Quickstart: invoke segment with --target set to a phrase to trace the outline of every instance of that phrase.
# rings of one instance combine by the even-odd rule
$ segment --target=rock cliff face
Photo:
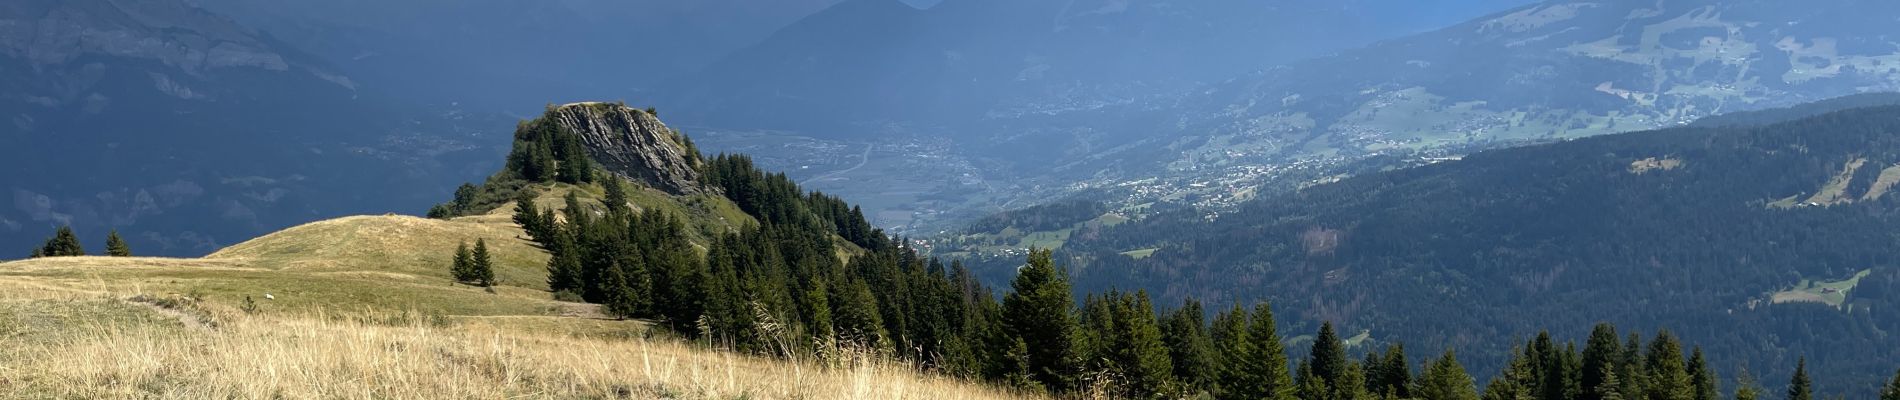
[[[577,103],[560,106],[545,116],[559,126],[577,134],[582,138],[590,156],[607,170],[623,177],[675,195],[696,194],[705,190],[700,184],[699,157],[691,150],[684,137],[665,125],[652,113],[616,104],[604,103]]]

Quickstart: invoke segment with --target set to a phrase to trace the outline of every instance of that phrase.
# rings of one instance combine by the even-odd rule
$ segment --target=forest
[[[1606,399],[1809,398],[1814,389],[1805,357],[1795,353],[1775,377],[1786,393],[1770,394],[1748,369],[1732,369],[1652,319],[1636,319],[1638,326],[1655,326],[1653,336],[1620,330],[1592,311],[1545,315],[1559,333],[1573,320],[1589,319],[1590,336],[1581,346],[1540,330],[1532,340],[1510,334],[1511,320],[1529,312],[1486,308],[1441,312],[1442,324],[1464,324],[1498,333],[1449,341],[1428,339],[1454,330],[1421,330],[1410,350],[1428,349],[1425,357],[1407,356],[1401,337],[1366,338],[1362,314],[1340,312],[1335,304],[1240,299],[1234,294],[1128,291],[1103,281],[1102,263],[1073,271],[1050,250],[1031,251],[1005,288],[988,288],[964,265],[928,257],[872,227],[858,209],[833,196],[805,191],[784,175],[760,171],[743,155],[704,157],[704,182],[758,221],[708,239],[703,246],[691,242],[686,217],[655,209],[635,210],[627,199],[630,183],[607,171],[561,164],[588,161],[573,150],[552,152],[553,163],[515,163],[483,187],[470,188],[444,207],[466,211],[512,187],[516,221],[549,254],[549,286],[557,298],[601,304],[614,317],[651,320],[676,336],[709,346],[762,355],[826,354],[851,349],[883,354],[927,370],[1035,392],[1129,398],[1476,399]],[[1368,245],[1419,246],[1392,239],[1358,242],[1307,229],[1295,231],[1306,242],[1262,246],[1266,249],[1304,248],[1303,255],[1336,262]],[[1330,207],[1363,207],[1383,196],[1325,195],[1355,190],[1389,194],[1402,178],[1373,176],[1300,193]],[[536,206],[537,184],[594,182],[604,187],[606,199],[595,205],[569,194],[558,210]],[[1893,272],[1869,275],[1853,300],[1864,305],[1895,292]],[[1792,220],[1784,223],[1843,224],[1859,220],[1791,210],[1772,210],[1758,200],[1750,208]],[[516,145],[533,149],[566,149],[564,132],[527,130]],[[1424,196],[1410,198],[1412,209],[1387,209],[1413,220],[1458,210],[1452,205],[1434,209]],[[1279,295],[1254,293],[1254,299],[1286,298],[1344,286],[1323,281]],[[1502,359],[1496,371],[1473,373],[1464,366],[1471,354]],[[1505,221],[1468,221],[1471,236],[1515,226]],[[1840,264],[1885,259],[1872,249],[1838,256]],[[1542,304],[1520,284],[1499,295],[1532,305]],[[1487,261],[1472,272],[1536,259],[1529,255]],[[1433,244],[1449,254],[1470,250],[1449,237]],[[1374,288],[1404,291],[1436,274]],[[1435,184],[1448,191],[1471,190],[1453,176]],[[1705,290],[1658,297],[1671,302],[1708,294]],[[1348,225],[1358,235],[1404,234]],[[1403,171],[1417,181],[1443,167]],[[1836,313],[1818,306],[1788,318]],[[1196,254],[1169,247],[1166,261]],[[1602,258],[1632,257],[1633,250],[1603,252]],[[1810,354],[1834,364],[1838,353],[1817,351]],[[1106,240],[1138,240],[1122,229]],[[1551,243],[1548,238],[1520,233],[1524,240]],[[1764,263],[1780,260],[1771,252],[1757,256]],[[1699,138],[1677,134],[1685,147]],[[1283,327],[1312,335],[1282,335]],[[1275,309],[1296,315],[1290,324]],[[1721,340],[1696,340],[1715,345],[1733,345]],[[1816,373],[1825,383],[1841,377]],[[1539,288],[1562,287],[1548,280]],[[1446,291],[1447,283],[1425,288]]]
[[[1857,398],[1871,395],[1900,355],[1900,303],[1891,288],[1900,271],[1892,250],[1900,241],[1900,199],[1888,192],[1900,175],[1900,107],[1876,107],[1815,114],[1812,110],[1785,112],[1800,119],[1713,127],[1691,127],[1597,137],[1473,154],[1460,161],[1369,174],[1254,201],[1212,223],[1190,214],[1162,214],[1069,243],[1060,256],[1076,266],[1077,285],[1084,290],[1144,289],[1169,302],[1192,297],[1224,304],[1266,300],[1298,312],[1287,322],[1308,329],[1327,321],[1375,336],[1421,338],[1416,344],[1470,349],[1460,353],[1480,371],[1490,374],[1508,367],[1509,348],[1484,345],[1497,338],[1527,337],[1541,330],[1582,331],[1603,320],[1650,331],[1666,328],[1701,345],[1728,370],[1786,375],[1803,355],[1829,362],[1813,366]],[[1151,257],[1137,260],[1118,253],[1130,249],[1159,248]]]

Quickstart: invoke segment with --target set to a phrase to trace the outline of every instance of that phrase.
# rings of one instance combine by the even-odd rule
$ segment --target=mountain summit
[[[698,167],[701,161],[695,146],[681,133],[668,127],[650,110],[641,110],[614,103],[585,102],[564,105],[550,110],[541,120],[579,136],[591,158],[608,171],[620,176],[675,195],[692,194],[701,192]]]

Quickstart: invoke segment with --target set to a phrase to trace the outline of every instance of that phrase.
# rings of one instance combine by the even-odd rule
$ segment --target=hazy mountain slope
[[[1127,206],[1163,200],[1224,212],[1255,194],[1331,179],[1367,159],[1390,156],[1411,164],[1488,148],[1680,125],[1721,113],[1779,107],[1862,92],[1891,91],[1900,86],[1895,67],[1900,51],[1890,44],[1890,21],[1900,17],[1900,7],[1888,1],[1832,0],[1798,3],[1765,1],[1553,1],[1507,10],[1436,31],[1382,42],[1217,83],[1181,95],[1139,99],[1120,104],[983,121],[990,140],[971,142],[974,150],[1013,172],[1034,174],[1046,188],[1066,185],[1129,192]]]
[[[829,135],[863,122],[885,121],[966,126],[971,120],[1102,107],[1160,93],[1171,93],[1257,69],[1455,22],[1491,7],[1509,6],[1509,1],[1472,1],[1443,4],[1376,0],[1334,1],[1206,1],[1186,2],[949,0],[923,11],[894,0],[850,0],[790,25],[760,44],[738,52],[660,93],[697,123],[733,127],[789,129],[831,128],[813,133]]]
[[[495,1],[412,0],[408,1],[344,0],[194,0],[329,59],[359,79],[398,91],[407,99],[436,104],[458,103],[464,106],[524,113],[541,104],[579,98],[646,98],[649,85],[696,70],[727,53],[753,44],[780,28],[839,0],[709,1],[621,0]]]
[[[440,190],[463,173],[459,165],[492,163],[484,153],[480,159],[459,158],[457,153],[475,148],[455,134],[458,116],[427,113],[397,106],[322,62],[224,18],[174,1],[79,0],[75,1],[28,0],[0,4],[0,97],[0,167],[12,172],[0,180],[0,243],[23,250],[59,225],[71,223],[96,246],[108,227],[117,227],[146,254],[203,254],[224,244],[314,217],[386,211],[426,205],[424,192]]]
[[[1085,264],[1075,270],[1084,287],[1146,288],[1170,298],[1191,296],[1220,303],[1264,299],[1301,312],[1291,317],[1311,323],[1326,320],[1383,335],[1423,339],[1406,344],[1465,346],[1475,339],[1532,335],[1532,329],[1581,330],[1599,320],[1650,331],[1663,326],[1707,346],[1713,357],[1740,360],[1757,376],[1784,376],[1787,361],[1803,354],[1832,376],[1853,377],[1846,388],[1862,394],[1888,373],[1900,321],[1890,289],[1861,291],[1854,284],[1888,288],[1900,273],[1891,254],[1900,199],[1891,194],[1900,170],[1900,107],[1879,107],[1846,111],[1761,127],[1685,128],[1606,136],[1476,154],[1459,161],[1362,176],[1248,203],[1238,212],[1208,223],[1197,213],[1166,215],[1071,239],[1069,247]],[[1498,367],[1499,355],[1474,352],[1469,357],[1485,371]],[[1153,256],[1138,260],[1120,253],[1147,248]]]
[[[1441,30],[1302,63],[1216,86],[1205,96],[1171,108],[1192,116],[1177,122],[1189,127],[1185,134],[1217,138],[1188,151],[1210,162],[1230,158],[1222,152],[1241,148],[1253,160],[1359,155],[1396,149],[1452,148],[1487,143],[1564,138],[1677,125],[1718,113],[1783,106],[1868,91],[1887,91],[1900,87],[1900,51],[1889,44],[1886,25],[1900,14],[1900,5],[1880,1],[1830,0],[1796,3],[1766,1],[1562,1],[1541,3]]]

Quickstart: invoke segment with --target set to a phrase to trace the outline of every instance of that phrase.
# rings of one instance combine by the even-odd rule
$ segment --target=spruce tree
[[[1158,398],[1164,396],[1173,383],[1173,365],[1167,349],[1161,338],[1161,332],[1154,316],[1151,301],[1145,291],[1139,291],[1133,295],[1123,294],[1112,300],[1111,313],[1117,329],[1109,334],[1108,356],[1115,371],[1119,373],[1129,389],[1127,395],[1131,398]]]
[[[1076,324],[1073,312],[1074,301],[1066,273],[1054,265],[1052,254],[1049,250],[1033,250],[1012,284],[1012,292],[1006,295],[1003,302],[1002,326],[1010,336],[1021,340],[1027,346],[1029,374],[1033,380],[1049,390],[1063,392],[1073,388],[1079,371],[1078,365]]]
[[[1345,372],[1347,365],[1347,361],[1343,344],[1339,338],[1331,322],[1324,322],[1317,334],[1309,356],[1314,375],[1322,381],[1329,393],[1340,387],[1339,383]]]
[[[1687,368],[1687,373],[1693,384],[1692,400],[1718,400],[1721,396],[1718,384],[1718,378],[1713,368],[1709,366],[1700,347],[1696,345],[1693,349]]]
[[[1294,398],[1297,390],[1292,381],[1293,376],[1288,368],[1289,363],[1280,336],[1277,332],[1277,325],[1269,303],[1257,304],[1247,325],[1246,341],[1238,360],[1242,379],[1233,383],[1237,386],[1229,389],[1229,394],[1239,398],[1288,400]]]
[[[1761,396],[1766,390],[1759,385],[1754,378],[1744,371],[1738,380],[1738,387],[1733,398],[1736,400],[1761,400]]]
[[[457,282],[468,282],[472,276],[472,256],[466,242],[461,242],[458,246],[452,258],[451,273],[452,279]]]
[[[1394,344],[1389,346],[1381,358],[1381,362],[1371,374],[1374,378],[1369,381],[1374,384],[1369,386],[1374,395],[1388,395],[1395,398],[1411,398],[1411,371],[1402,344]],[[1368,368],[1373,368],[1369,363]]]
[[[80,241],[69,226],[63,226],[56,231],[55,235],[46,242],[40,253],[40,257],[70,257],[87,255]]]
[[[1693,397],[1695,388],[1692,381],[1685,368],[1686,363],[1683,356],[1680,345],[1673,336],[1666,330],[1658,333],[1649,346],[1646,365],[1650,382],[1647,398],[1653,400],[1688,400]]]
[[[1245,368],[1246,361],[1250,356],[1252,342],[1248,336],[1248,312],[1237,304],[1230,311],[1219,313],[1213,321],[1210,330],[1210,335],[1215,351],[1215,384],[1213,389],[1216,398],[1225,399],[1234,399],[1245,398],[1244,389],[1250,381]]]
[[[604,298],[602,302],[604,309],[608,314],[621,319],[631,318],[637,316],[640,307],[637,299],[628,286],[627,279],[617,261],[611,261],[609,266],[602,271],[604,276],[601,286]]]
[[[1205,312],[1200,302],[1191,298],[1184,301],[1183,306],[1168,315],[1164,328],[1164,339],[1169,349],[1176,381],[1188,387],[1205,388],[1215,379],[1217,364],[1215,351],[1204,318]]]
[[[1881,392],[1880,400],[1900,400],[1900,371],[1896,371],[1894,378],[1885,386]]]
[[[1619,391],[1621,384],[1615,373],[1615,368],[1609,364],[1598,365],[1599,370],[1592,375],[1596,377],[1597,384],[1588,391],[1593,395],[1598,396],[1597,400],[1625,400]]]
[[[1581,380],[1580,385],[1583,389],[1582,400],[1599,400],[1620,389],[1620,383],[1615,385],[1603,385],[1606,375],[1613,375],[1616,371],[1621,352],[1619,337],[1614,327],[1607,323],[1599,323],[1592,330],[1581,356]]]
[[[625,215],[631,212],[629,195],[625,186],[622,180],[618,178],[604,180],[602,184],[605,188],[605,197],[604,202],[610,215]]]
[[[1537,398],[1535,394],[1537,377],[1532,362],[1525,352],[1512,351],[1512,356],[1505,368],[1486,385],[1481,398],[1488,400],[1520,400]],[[1425,377],[1421,374],[1419,384],[1422,388]],[[1415,388],[1413,393],[1416,397],[1420,392]]]
[[[452,201],[449,208],[453,215],[467,215],[471,213],[478,194],[480,190],[472,184],[468,183],[464,183],[458,187],[454,193]]]
[[[470,263],[468,267],[468,280],[485,287],[492,287],[495,283],[492,258],[484,239],[478,239],[470,258]]]
[[[1475,400],[1479,398],[1474,381],[1456,359],[1455,352],[1447,351],[1442,357],[1429,363],[1419,379],[1418,386],[1413,393],[1417,398],[1425,400]]]
[[[1806,371],[1805,362],[1805,356],[1798,360],[1797,368],[1792,377],[1787,392],[1787,400],[1813,400],[1812,389],[1812,383]]]
[[[133,256],[128,246],[115,230],[109,232],[107,240],[107,255],[115,257],[128,257]]]

